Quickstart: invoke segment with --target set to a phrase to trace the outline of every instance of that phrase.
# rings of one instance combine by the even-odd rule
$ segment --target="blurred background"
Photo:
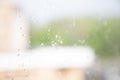
[[[22,12],[30,22],[30,44],[31,44],[30,48],[33,49],[39,46],[41,47],[48,46],[56,47],[57,46],[72,46],[70,47],[76,46],[80,46],[82,45],[89,46],[94,49],[97,57],[94,65],[86,70],[86,76],[87,80],[120,80],[120,62],[119,64],[120,58],[120,30],[119,32],[120,26],[120,1],[118,0],[19,0],[21,1],[16,1],[17,5],[18,6],[19,6]]]
[[[31,43],[31,47],[32,49],[38,46],[42,46],[40,47],[47,46],[77,46],[86,45],[92,47],[95,51],[97,58],[94,65],[86,71],[86,74],[87,80],[120,80],[120,62],[119,64],[120,58],[120,30],[119,32],[120,26],[120,1],[118,0],[24,0],[21,5],[22,8],[21,8],[29,20],[31,25],[31,31],[30,35]]]

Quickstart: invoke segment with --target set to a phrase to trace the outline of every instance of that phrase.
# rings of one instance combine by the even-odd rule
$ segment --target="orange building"
[[[19,50],[23,50],[27,48],[28,46],[28,23],[25,18],[16,7],[16,6],[13,5],[15,4],[12,4],[11,0],[5,1],[7,0],[0,0],[0,52],[15,51],[19,49]]]

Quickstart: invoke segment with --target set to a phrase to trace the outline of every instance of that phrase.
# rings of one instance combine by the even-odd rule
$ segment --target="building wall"
[[[1,0],[0,3],[0,52],[14,51],[26,49],[28,46],[28,37],[29,37],[28,35],[29,31],[28,27],[28,23],[27,21],[20,12],[20,11],[17,10],[16,6],[13,6],[15,5],[10,2],[6,1],[1,2],[3,1]]]

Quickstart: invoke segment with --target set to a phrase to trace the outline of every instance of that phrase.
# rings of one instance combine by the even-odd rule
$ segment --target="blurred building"
[[[21,13],[20,11],[14,3],[13,5],[13,0],[0,0],[0,52],[14,51],[19,50],[23,50],[27,48],[28,46],[28,23]]]

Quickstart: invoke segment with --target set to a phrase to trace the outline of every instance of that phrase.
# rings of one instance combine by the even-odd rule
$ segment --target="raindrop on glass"
[[[55,47],[55,44],[52,44],[52,47]]]
[[[48,32],[51,32],[50,28],[49,30],[48,28]]]
[[[77,41],[82,44],[86,43],[85,42],[85,39]]]
[[[26,35],[22,34],[23,37]]]
[[[72,25],[74,28],[76,25],[76,23],[74,21]]]
[[[11,80],[14,80],[14,78],[11,78]]]
[[[22,30],[22,27],[20,27],[20,30]]]
[[[63,41],[61,39],[60,44],[63,44]]]
[[[103,21],[103,25],[106,26],[108,25],[108,22],[107,21]]]
[[[58,36],[58,35],[56,34],[55,36],[57,40]]]
[[[40,46],[44,46],[44,43],[41,43]]]

